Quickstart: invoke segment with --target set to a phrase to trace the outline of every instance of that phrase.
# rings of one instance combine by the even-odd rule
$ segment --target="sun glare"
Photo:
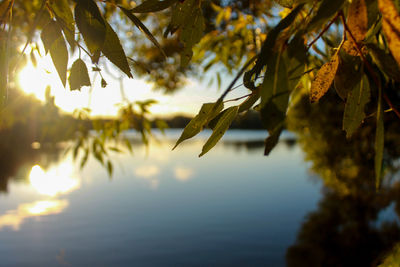
[[[80,180],[74,175],[72,163],[64,162],[57,166],[45,171],[38,165],[33,166],[29,175],[30,184],[38,193],[49,196],[53,197],[60,194],[64,194],[80,188]]]

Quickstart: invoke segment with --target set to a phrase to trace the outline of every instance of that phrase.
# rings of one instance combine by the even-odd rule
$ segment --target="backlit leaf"
[[[84,61],[80,59],[77,59],[73,64],[71,68],[69,79],[70,90],[79,90],[83,86],[91,86],[90,79],[88,74],[88,70]]]
[[[349,92],[346,103],[344,112],[343,123],[343,128],[346,132],[346,137],[350,138],[352,135],[358,128],[365,118],[365,114],[364,110],[367,103],[369,103],[371,94],[369,85],[368,80],[365,75],[356,86]]]
[[[248,110],[258,101],[260,97],[259,93],[254,93],[248,97],[244,102],[239,105],[239,108],[238,113],[240,113]]]
[[[57,21],[58,21],[62,28],[66,38],[71,47],[74,48],[75,46],[75,39],[74,35],[75,29],[75,24],[72,12],[69,5],[68,0],[50,0],[49,4],[53,10],[54,10]]]
[[[124,12],[124,13],[135,25],[139,30],[143,32],[146,36],[161,52],[164,56],[165,57],[167,57],[164,51],[161,46],[156,39],[142,22],[133,14],[128,10],[122,7],[119,8]]]
[[[140,13],[157,12],[165,9],[171,6],[179,0],[166,0],[162,1],[158,0],[146,0],[139,5],[132,9],[130,10],[135,13]]]
[[[331,58],[330,62],[324,64],[317,73],[316,77],[312,83],[311,85],[310,94],[310,102],[313,103],[319,101],[320,98],[327,92],[331,85],[334,79],[339,63],[339,58],[337,54],[336,54]]]
[[[220,113],[223,108],[223,103],[207,103],[203,104],[199,112],[187,125],[184,129],[180,137],[173,148],[174,149],[183,141],[193,137],[202,131],[203,127],[205,126]]]
[[[106,24],[95,2],[91,0],[87,0],[83,1],[79,1],[76,5],[74,10],[76,23],[79,30],[82,35],[87,47],[94,57],[93,61],[96,62],[98,61],[98,57],[103,45],[106,38]]]
[[[106,21],[106,35],[104,44],[101,51],[106,57],[122,71],[129,77],[132,78],[131,70],[128,63],[127,58],[117,35],[108,23]]]
[[[378,0],[378,6],[383,16],[383,20],[382,25],[383,30],[389,45],[389,48],[393,56],[396,60],[400,66],[400,16],[394,3],[392,0]]]
[[[44,27],[42,31],[41,36],[42,41],[44,45],[46,51],[49,51],[54,65],[56,69],[64,87],[65,87],[66,83],[66,79],[68,62],[68,52],[64,38],[62,34],[61,29],[57,22],[52,21]]]
[[[201,154],[198,156],[200,157],[207,153],[207,152],[215,146],[222,137],[229,127],[235,118],[236,118],[239,108],[238,106],[235,106],[228,108],[224,114],[219,120],[214,129],[212,134],[207,141],[203,147]]]

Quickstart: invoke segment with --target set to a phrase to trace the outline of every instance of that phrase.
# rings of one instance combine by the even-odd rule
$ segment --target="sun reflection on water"
[[[29,180],[31,185],[38,193],[49,196],[53,197],[60,194],[64,194],[80,188],[80,180],[74,176],[74,168],[71,162],[64,162],[60,164],[46,171],[45,171],[38,165],[33,166],[29,175]]]

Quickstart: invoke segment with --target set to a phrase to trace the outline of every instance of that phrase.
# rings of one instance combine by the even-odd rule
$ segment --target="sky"
[[[96,117],[112,117],[117,115],[118,111],[118,104],[123,102],[120,89],[120,81],[113,78],[104,71],[103,75],[108,84],[104,89],[100,85],[100,78],[98,74],[96,79],[89,70],[93,87],[82,87],[81,91],[70,91],[68,87],[64,88],[52,63],[50,56],[48,55],[37,60],[37,67],[34,67],[30,61],[22,69],[18,75],[18,83],[21,89],[27,94],[32,94],[40,100],[44,101],[46,88],[49,84],[51,87],[51,93],[55,98],[55,103],[64,113],[71,113],[76,109],[83,108],[87,108],[91,109],[91,116]],[[215,83],[209,87],[207,76],[204,82],[188,77],[185,87],[173,94],[166,95],[159,91],[152,90],[152,84],[134,76],[134,79],[124,78],[123,80],[124,92],[129,101],[141,101],[151,99],[157,100],[158,103],[152,106],[150,110],[153,115],[159,117],[168,117],[179,115],[193,116],[197,113],[203,103],[211,102],[215,102],[222,93],[224,89],[219,89]],[[246,90],[243,88],[234,91],[228,98],[233,98],[247,94]],[[222,83],[221,88],[225,88],[234,77],[228,76]],[[117,72],[116,67],[113,66],[114,71]]]

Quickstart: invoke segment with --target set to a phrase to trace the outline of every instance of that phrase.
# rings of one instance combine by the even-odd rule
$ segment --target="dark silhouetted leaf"
[[[157,12],[165,9],[171,6],[179,0],[166,0],[162,1],[158,0],[146,0],[139,5],[132,9],[130,10],[135,13],[140,13]]]
[[[311,85],[310,98],[310,102],[313,103],[319,101],[320,98],[327,92],[331,85],[334,79],[339,63],[339,58],[337,54],[336,54],[331,58],[330,62],[324,64],[318,72],[315,79],[314,80]]]
[[[75,20],[78,28],[90,52],[94,55],[92,60],[97,63],[99,55],[105,41],[106,37],[106,24],[95,2],[91,0],[86,0],[84,1],[79,1],[75,7]]]
[[[103,77],[101,80],[101,87],[104,88],[107,86],[107,83]]]
[[[347,98],[350,91],[359,83],[362,76],[362,72],[360,71],[361,65],[361,61],[359,57],[350,56],[344,53],[340,53],[339,64],[334,80],[335,89],[337,93],[342,99],[342,100],[346,101]]]
[[[321,3],[315,16],[313,17],[308,26],[308,30],[310,31],[320,27],[330,19],[333,15],[339,11],[345,2],[345,0],[323,0]]]
[[[79,90],[83,86],[89,86],[91,85],[88,73],[88,70],[83,60],[79,59],[77,59],[72,65],[69,78],[70,90]]]
[[[62,34],[60,26],[54,21],[49,22],[42,31],[41,36],[42,41],[47,52],[49,51],[54,65],[56,69],[64,87],[65,87],[66,83],[66,79],[68,62],[68,52],[64,38]]]
[[[119,39],[117,35],[108,23],[106,21],[106,36],[104,44],[102,48],[102,51],[105,56],[122,71],[129,77],[132,78],[131,70],[127,61],[127,58],[124,51],[122,47]]]
[[[376,181],[376,185],[377,191],[380,187],[381,180],[382,174],[383,155],[384,149],[384,125],[383,116],[384,114],[382,104],[382,91],[380,88],[379,90],[378,104],[377,111],[377,124],[375,142],[375,165]]]
[[[371,96],[368,80],[365,75],[356,86],[349,92],[346,103],[344,112],[343,123],[343,128],[346,132],[346,137],[349,139],[358,128],[363,121],[365,117],[365,112],[364,112],[366,104],[370,102],[370,94]]]
[[[174,149],[183,141],[193,137],[199,133],[203,128],[206,125],[220,113],[223,108],[223,103],[218,103],[218,104],[215,108],[216,103],[207,103],[203,104],[199,112],[188,124],[184,129],[180,137],[173,148]]]
[[[281,127],[276,127],[278,128],[273,131],[272,131],[265,141],[265,145],[264,154],[266,156],[268,156],[275,146],[278,144],[279,138],[282,132],[283,128]]]
[[[224,114],[218,121],[218,122],[213,130],[213,132],[203,147],[202,151],[199,157],[203,156],[205,154],[217,144],[224,134],[228,129],[235,118],[236,118],[239,108],[238,106],[234,106],[229,108],[224,113]]]
[[[396,81],[400,82],[400,68],[395,59],[389,54],[384,51],[374,44],[368,44],[369,51],[370,51],[374,62],[382,71],[392,79]]]
[[[146,36],[161,52],[164,56],[165,57],[167,57],[164,51],[161,46],[156,39],[142,22],[133,14],[128,10],[122,7],[119,8],[124,12],[124,13],[135,25],[139,30],[143,32]]]

